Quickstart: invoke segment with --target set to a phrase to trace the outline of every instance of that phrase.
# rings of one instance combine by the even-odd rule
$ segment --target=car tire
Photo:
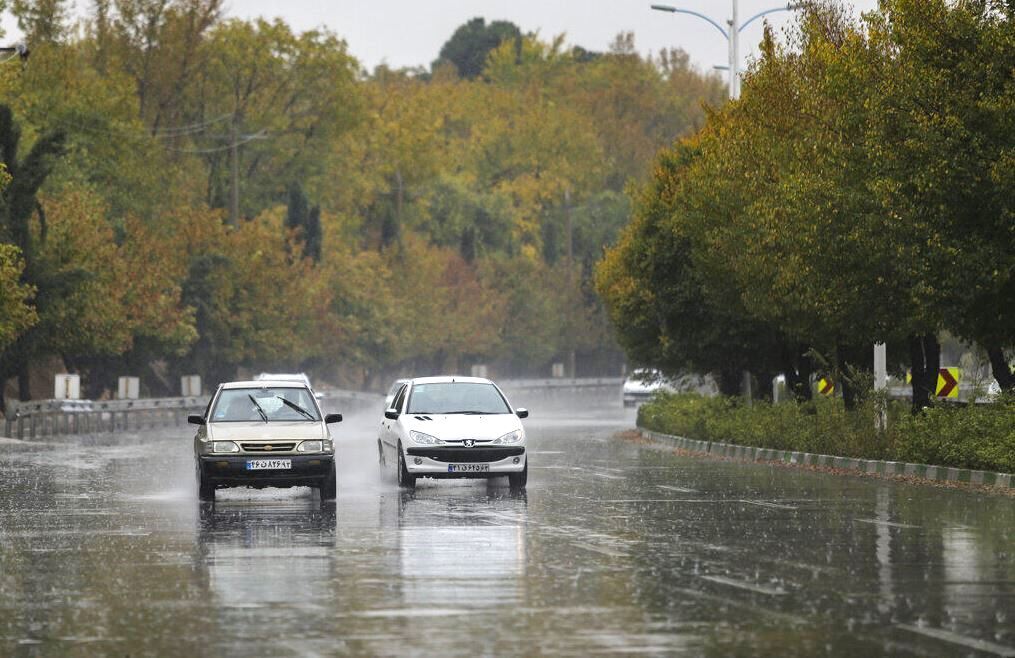
[[[197,476],[198,478],[198,490],[199,500],[203,502],[213,502],[215,499],[215,486],[209,483],[199,469]]]
[[[527,461],[521,472],[508,474],[509,485],[511,489],[521,489],[526,487],[527,481]]]
[[[408,472],[404,460],[402,448],[399,444],[398,449],[398,483],[399,487],[409,489],[414,489],[416,485],[416,476]]]
[[[337,489],[337,482],[335,465],[333,461],[328,474],[323,478],[319,487],[320,497],[321,501],[328,501],[336,499]]]

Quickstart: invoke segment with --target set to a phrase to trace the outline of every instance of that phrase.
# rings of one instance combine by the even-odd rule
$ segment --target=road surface
[[[0,655],[312,656],[317,655],[843,655],[1015,655],[1015,501],[1007,496],[679,456],[620,433],[633,427],[634,413],[617,407],[586,414],[531,410],[529,487],[519,496],[500,481],[423,481],[414,493],[401,492],[378,475],[374,442],[381,409],[338,425],[339,482],[337,503],[322,506],[309,489],[221,491],[215,505],[199,505],[192,473],[191,430],[186,427],[98,436],[58,437],[32,443],[0,440]]]

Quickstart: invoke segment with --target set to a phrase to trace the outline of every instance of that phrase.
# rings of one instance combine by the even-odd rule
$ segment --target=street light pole
[[[732,11],[731,18],[726,21],[728,29],[724,28],[716,21],[710,17],[695,11],[675,7],[670,5],[656,4],[651,5],[652,10],[691,15],[704,20],[717,29],[728,42],[728,64],[729,80],[728,84],[729,98],[734,99],[739,98],[740,92],[739,41],[740,33],[756,20],[770,13],[793,10],[800,6],[795,3],[790,3],[784,6],[767,9],[756,14],[742,23],[739,22],[738,11],[738,0],[732,0]]]

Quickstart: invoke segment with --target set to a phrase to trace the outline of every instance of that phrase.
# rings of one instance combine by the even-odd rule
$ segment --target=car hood
[[[407,414],[403,416],[406,429],[426,433],[445,441],[452,441],[466,439],[495,439],[508,433],[522,428],[519,418],[514,414],[468,415],[464,414],[432,415],[419,415]]]
[[[321,422],[266,422],[248,422],[208,423],[208,439],[213,440],[267,440],[290,439],[313,440],[327,438],[326,430]]]
[[[639,380],[627,380],[623,385],[624,392],[638,393],[639,392],[653,392],[665,388],[665,384],[660,381],[651,381],[647,382]]]

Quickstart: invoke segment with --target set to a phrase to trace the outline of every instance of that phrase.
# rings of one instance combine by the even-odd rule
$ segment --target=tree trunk
[[[849,376],[851,361],[849,356],[850,350],[847,346],[841,345],[837,345],[836,350],[837,361],[840,372],[837,383],[840,387],[843,399],[844,406],[847,411],[852,411],[856,409],[858,398],[856,386]]]
[[[912,413],[916,414],[933,404],[940,365],[940,345],[933,333],[923,335],[912,335],[908,338],[911,362],[912,408]]]
[[[786,385],[788,394],[793,395],[797,403],[806,402],[812,399],[813,393],[810,383],[810,379],[812,372],[812,365],[809,358],[805,356],[808,349],[806,345],[796,344],[795,348],[784,347],[782,358],[784,366],[784,374],[786,378]]]
[[[734,368],[724,369],[719,372],[718,383],[720,393],[724,396],[729,397],[735,397],[740,394],[741,384],[741,370]]]
[[[762,400],[766,400],[770,403],[774,398],[774,381],[775,373],[767,372],[758,373],[757,384],[754,391],[755,399]]]
[[[993,375],[1004,392],[1015,392],[1015,376],[1005,357],[1003,349],[999,347],[989,347],[987,352],[991,365]]]
[[[19,399],[22,401],[27,401],[31,399],[30,380],[30,371],[27,361],[19,365],[17,376],[19,392]]]

